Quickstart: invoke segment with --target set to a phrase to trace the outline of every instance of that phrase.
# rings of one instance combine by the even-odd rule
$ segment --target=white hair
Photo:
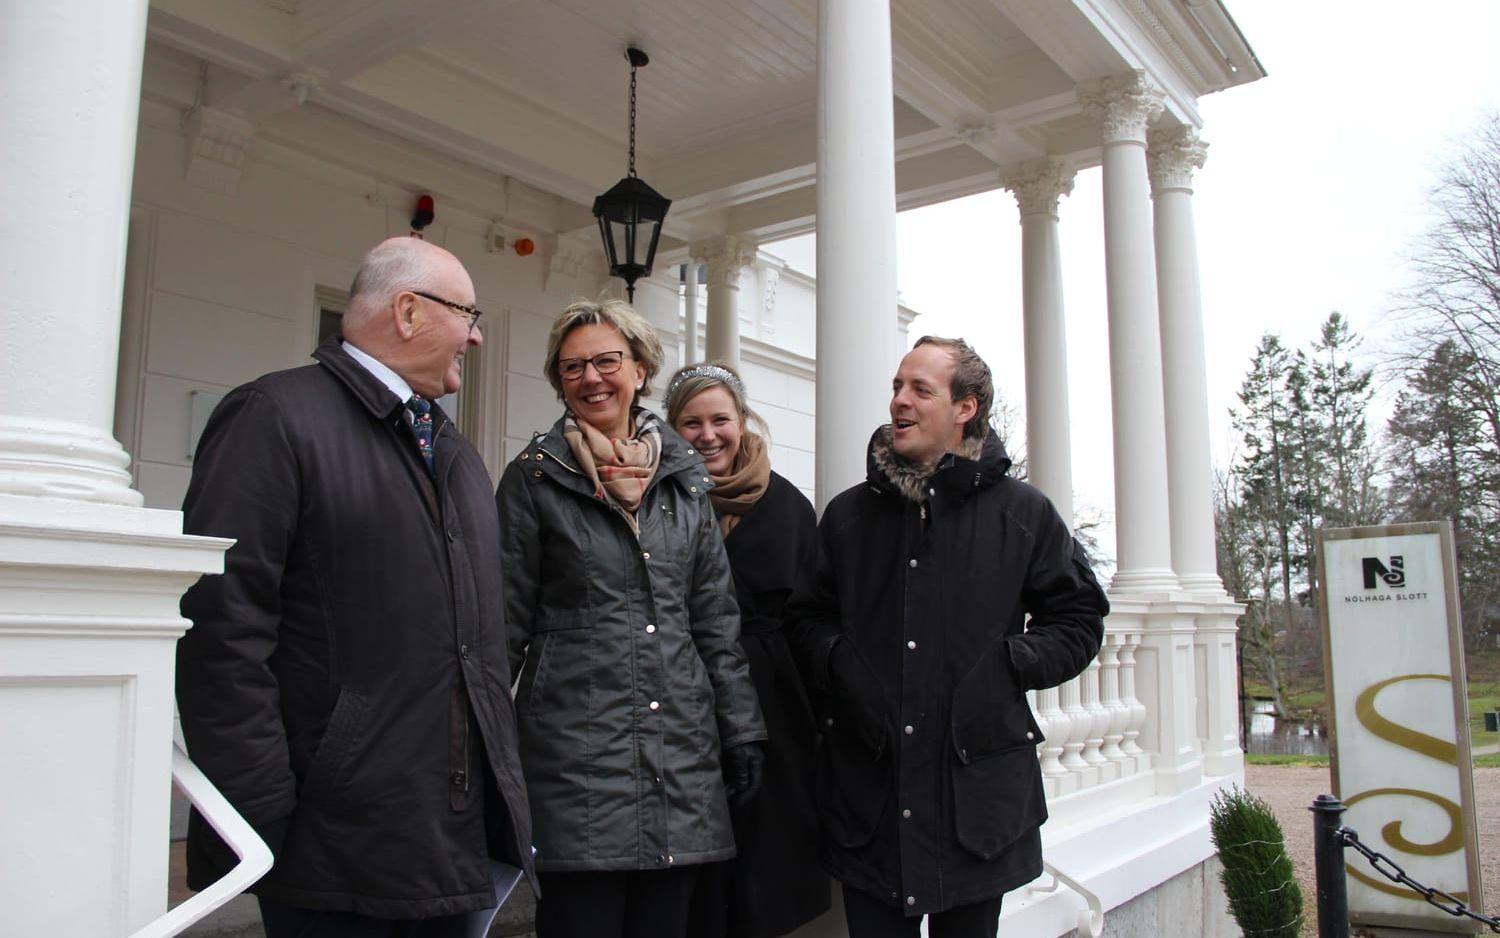
[[[351,285],[348,309],[345,315],[346,323],[360,320],[387,307],[398,292],[405,291],[432,291],[438,280],[433,252],[441,250],[419,239],[408,237],[398,237],[386,240],[369,251],[364,257]]]

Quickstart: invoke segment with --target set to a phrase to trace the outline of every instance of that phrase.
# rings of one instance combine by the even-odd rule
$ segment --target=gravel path
[[[1316,905],[1313,866],[1312,821],[1308,807],[1317,795],[1331,791],[1328,769],[1323,767],[1246,765],[1246,785],[1249,791],[1267,801],[1276,813],[1287,839],[1288,851],[1304,895],[1306,919],[1302,936],[1315,936]],[[1474,768],[1474,777],[1482,879],[1487,891],[1486,911],[1493,914],[1500,903],[1500,832],[1500,768]]]

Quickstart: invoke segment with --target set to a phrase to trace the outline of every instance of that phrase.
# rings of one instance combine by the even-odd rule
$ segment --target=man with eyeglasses
[[[205,576],[183,597],[182,612],[194,623],[178,646],[177,697],[190,755],[272,848],[275,866],[256,886],[267,938],[467,936],[471,916],[495,905],[500,871],[519,869],[532,876],[530,816],[517,753],[517,734],[509,687],[496,508],[483,461],[434,401],[460,388],[464,356],[482,344],[472,281],[457,257],[420,239],[396,237],[369,251],[356,274],[342,332],[314,351],[315,364],[264,376],[227,394],[204,430],[184,507],[186,532],[234,538],[222,576]],[[203,889],[236,863],[218,836],[194,812],[187,842],[189,885]]]

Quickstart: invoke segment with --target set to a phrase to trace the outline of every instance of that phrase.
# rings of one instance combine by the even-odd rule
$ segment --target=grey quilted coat
[[[696,452],[664,425],[660,466],[638,510],[639,539],[616,507],[597,498],[564,439],[561,419],[548,434],[540,435],[507,467],[498,490],[512,676],[521,671],[516,697],[523,767],[533,812],[537,867],[544,871],[661,869],[730,858],[735,849],[721,771],[721,749],[767,737],[746,660],[739,643],[739,616],[731,574],[707,490],[713,485]]]

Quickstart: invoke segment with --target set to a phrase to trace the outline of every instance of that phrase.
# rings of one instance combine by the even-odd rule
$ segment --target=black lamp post
[[[598,220],[611,275],[620,277],[626,281],[628,297],[633,301],[634,283],[640,277],[650,275],[662,224],[671,203],[637,176],[635,166],[636,70],[648,64],[649,58],[642,50],[632,47],[625,53],[630,63],[629,163],[627,176],[594,200],[593,213]]]

